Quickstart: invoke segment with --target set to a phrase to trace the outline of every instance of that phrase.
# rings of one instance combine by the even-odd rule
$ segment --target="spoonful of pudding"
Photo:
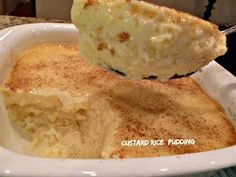
[[[129,78],[138,79],[153,77],[161,81],[166,81],[176,76],[183,76],[197,71],[219,56],[224,55],[227,50],[225,33],[221,32],[216,25],[193,16],[189,14],[177,11],[176,10],[142,1],[134,0],[74,0],[74,4],[72,10],[72,22],[79,28],[80,34],[80,52],[82,58],[93,64],[104,67],[110,70],[115,71]]]

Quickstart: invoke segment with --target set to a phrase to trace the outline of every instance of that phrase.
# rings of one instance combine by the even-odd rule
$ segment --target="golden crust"
[[[111,146],[116,147],[111,151],[107,151],[105,155],[110,155],[109,157],[129,158],[142,157],[148,157],[170,155],[199,152],[221,148],[233,145],[236,143],[236,137],[235,130],[231,123],[227,120],[226,116],[222,108],[217,103],[204,93],[196,83],[190,78],[173,80],[167,83],[159,83],[155,81],[152,82],[148,81],[142,84],[136,83],[136,86],[130,83],[122,90],[123,84],[116,87],[120,90],[113,90],[110,103],[115,109],[119,111],[122,122],[116,133],[112,142],[115,143]],[[124,140],[158,140],[162,139],[166,142],[170,139],[182,139],[180,138],[195,139],[196,145],[175,146],[175,145],[170,146],[166,144],[164,146],[130,147],[122,147],[120,143]],[[226,130],[222,135],[222,130]]]
[[[226,147],[236,144],[236,134],[233,126],[227,119],[223,110],[217,103],[204,93],[198,85],[190,78],[186,78],[174,80],[167,83],[161,83],[155,80],[151,81],[147,80],[137,81],[127,80],[123,79],[118,76],[103,69],[94,67],[89,65],[79,58],[79,47],[76,45],[64,44],[66,45],[52,44],[47,44],[35,47],[25,52],[18,57],[15,65],[4,85],[4,90],[17,93],[22,90],[25,94],[35,90],[50,89],[56,89],[68,93],[73,97],[80,97],[82,94],[93,93],[94,99],[99,100],[104,100],[111,110],[116,113],[119,124],[114,128],[115,132],[104,145],[104,149],[101,153],[104,158],[110,158],[117,157],[121,158],[142,157],[149,157],[187,153],[204,151]],[[196,145],[182,146],[174,146],[122,147],[120,143],[124,140],[145,139],[163,139],[167,140],[169,138],[192,138],[196,140]],[[107,108],[101,108],[99,101],[95,101],[93,106],[103,111]]]
[[[73,96],[79,95],[85,91],[89,91],[91,89],[98,89],[112,83],[116,78],[115,74],[109,74],[109,72],[104,69],[98,69],[85,63],[85,62],[79,59],[79,47],[75,45],[64,44],[66,45],[45,44],[45,45],[38,46],[24,53],[17,58],[17,61],[9,76],[5,82],[5,87],[14,92],[19,91],[29,92],[31,91],[50,88],[55,88],[64,91],[69,92]]]

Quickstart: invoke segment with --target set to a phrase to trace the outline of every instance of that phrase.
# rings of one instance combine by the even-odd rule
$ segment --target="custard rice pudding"
[[[50,157],[92,159],[99,158],[124,158],[153,157],[207,151],[227,147],[236,144],[236,135],[234,127],[228,120],[221,106],[207,95],[203,91],[191,78],[185,78],[174,80],[164,83],[154,80],[141,80],[137,81],[124,79],[104,69],[89,65],[79,57],[79,45],[71,44],[43,44],[26,50],[17,57],[14,66],[9,73],[1,87],[1,92],[4,98],[6,107],[12,124],[21,128],[17,131],[31,142],[25,149],[30,155]],[[160,146],[128,146],[128,142],[134,140],[158,140],[160,139],[166,140],[173,139],[194,139],[195,144],[179,145],[165,143]]]
[[[74,4],[72,10],[72,21],[80,29],[80,37],[81,57],[90,63],[104,67],[113,70],[119,71],[128,77],[137,79],[144,78],[151,76],[157,76],[157,80],[165,81],[176,75],[184,75],[194,72],[198,70],[219,56],[224,55],[227,50],[226,43],[226,35],[219,31],[217,26],[208,22],[188,14],[164,7],[142,1],[134,0],[74,0]]]

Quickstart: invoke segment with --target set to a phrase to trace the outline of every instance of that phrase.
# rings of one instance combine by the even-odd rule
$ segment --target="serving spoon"
[[[233,26],[222,31],[221,32],[225,34],[227,36],[231,34],[236,32],[236,25],[233,25]],[[185,75],[177,75],[177,74],[170,78],[170,80],[172,79],[176,79],[186,77],[191,75],[195,73],[196,72],[192,72],[190,73],[189,73]],[[122,76],[126,76],[125,75],[123,72],[110,68],[109,68],[111,71],[116,73]],[[146,78],[142,78],[144,79],[153,80],[157,79],[157,76],[150,76]],[[150,3],[155,4],[157,3],[152,0],[144,0],[144,1]]]
[[[222,33],[223,33],[227,36],[231,34],[236,32],[236,25],[233,26],[227,29],[222,31]],[[175,79],[189,76],[195,73],[196,72],[191,72],[193,73],[190,73],[186,75],[179,75],[181,76],[177,75],[174,76],[170,79]]]
[[[183,77],[199,70],[205,65],[216,58],[225,54],[227,50],[226,43],[226,36],[236,31],[235,26],[224,31],[220,31],[214,24],[204,21],[187,13],[185,13],[163,6],[157,6],[148,2],[155,2],[152,0],[138,1],[127,1],[123,0],[113,1],[108,0],[100,1],[91,1],[94,3],[89,3],[85,0],[75,0],[72,10],[72,21],[80,30],[81,56],[86,61],[91,64],[102,67],[126,77],[129,79],[156,79],[161,81],[165,81],[176,78]],[[179,75],[172,76],[176,73]]]
[[[226,34],[224,35],[229,35],[236,32],[236,25],[233,26],[227,29],[222,31],[222,33]]]
[[[222,33],[223,33],[227,36],[231,34],[236,32],[236,25],[235,25],[231,27],[222,31]],[[177,75],[177,74],[170,78],[170,80],[172,79],[176,79],[186,77],[191,75],[195,73],[196,72],[192,72],[190,73],[189,73],[185,75]],[[109,70],[121,76],[126,76],[123,72],[110,67],[108,67],[108,71]],[[157,76],[150,76],[142,79],[146,79],[151,80],[156,80],[157,78]],[[107,70],[107,67],[106,68]]]

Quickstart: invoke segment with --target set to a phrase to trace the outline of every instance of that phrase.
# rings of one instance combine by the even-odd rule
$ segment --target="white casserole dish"
[[[0,176],[46,176],[64,176],[68,177],[81,176],[146,176],[177,176],[212,171],[236,165],[236,146],[213,151],[198,153],[164,157],[152,158],[131,159],[127,160],[81,160],[59,159],[52,159],[32,157],[19,153],[21,150],[21,142],[13,135],[3,104],[0,108]],[[78,31],[72,24],[34,24],[32,25],[24,25],[6,29],[0,32],[0,82],[2,82],[7,72],[12,65],[15,57],[19,52],[26,48],[36,44],[48,42],[78,42]],[[225,109],[234,124],[236,129],[236,78],[215,62],[212,62],[201,71],[193,75],[193,77],[207,93],[218,101]]]

